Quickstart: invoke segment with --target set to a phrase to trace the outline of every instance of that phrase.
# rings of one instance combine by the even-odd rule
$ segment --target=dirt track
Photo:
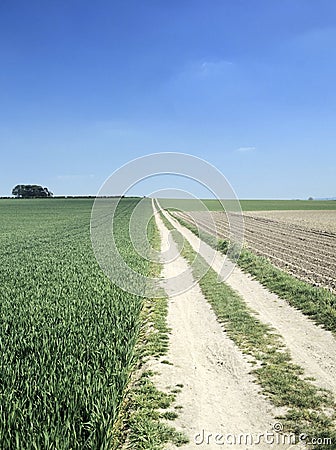
[[[245,229],[245,241],[248,247],[257,254],[266,257],[277,267],[284,270],[293,275],[314,285],[325,287],[336,292],[336,233],[315,230],[281,221],[270,219],[256,215],[250,215],[248,213],[244,215]],[[213,211],[212,215],[216,225],[218,237],[229,238],[229,230],[228,221],[225,213]],[[210,225],[202,212],[192,212],[187,214],[179,212],[175,213],[186,220],[190,220],[190,216],[198,223],[201,228],[210,233],[215,233],[214,229]]]
[[[242,271],[236,266],[226,282],[239,293],[248,305],[254,310],[261,321],[270,325],[281,335],[290,351],[294,362],[304,368],[307,375],[316,379],[316,384],[331,391],[336,396],[336,341],[333,334],[314,324],[309,318],[280,298],[263,287],[260,283]],[[223,255],[205,244],[200,253],[218,274],[227,260]],[[199,248],[199,238],[176,221],[173,222],[176,227],[195,249]]]
[[[217,433],[237,435],[272,432],[272,425],[279,421],[275,417],[280,413],[266,398],[259,394],[259,389],[250,373],[252,367],[237,347],[227,336],[197,284],[188,291],[169,298],[168,324],[171,330],[168,355],[169,365],[153,362],[151,369],[158,372],[155,378],[156,385],[163,390],[183,383],[183,388],[176,401],[184,406],[178,418],[174,423],[176,427],[187,434],[191,442],[182,448],[187,449],[205,448],[210,449],[218,448],[213,439]],[[156,214],[156,218],[162,241],[162,252],[170,262],[165,261],[162,275],[165,280],[169,280],[178,274],[188,270],[188,263],[180,256],[174,257],[173,253],[177,253],[177,247],[173,243],[173,252],[167,252],[169,232]],[[261,444],[257,448],[264,449],[268,448],[287,449],[302,448],[298,446]],[[195,445],[200,442],[203,429],[207,436],[211,433],[209,444]],[[234,445],[238,449],[246,449],[246,445]],[[194,284],[190,270],[190,285]],[[169,282],[167,291],[169,295]]]

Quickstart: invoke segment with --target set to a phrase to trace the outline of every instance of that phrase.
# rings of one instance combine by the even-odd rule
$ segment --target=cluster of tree
[[[48,190],[48,188],[37,185],[18,185],[14,187],[12,191],[12,195],[16,196],[18,198],[41,198],[52,197],[53,193]]]

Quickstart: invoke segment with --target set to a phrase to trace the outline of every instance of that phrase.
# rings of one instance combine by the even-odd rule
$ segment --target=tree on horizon
[[[16,196],[16,198],[49,198],[53,196],[53,192],[49,191],[47,187],[43,187],[38,185],[24,185],[20,184],[15,186],[12,191],[12,195]]]

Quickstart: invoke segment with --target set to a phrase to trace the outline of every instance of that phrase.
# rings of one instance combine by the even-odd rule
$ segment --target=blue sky
[[[96,194],[102,183],[114,170],[131,159],[153,152],[173,151],[189,153],[207,160],[223,172],[240,198],[298,198],[335,196],[336,154],[335,150],[336,98],[336,2],[332,0],[182,0],[160,1],[65,0],[51,1],[1,0],[0,5],[0,140],[1,162],[0,195],[8,195],[16,183],[34,183],[46,185],[56,194]]]

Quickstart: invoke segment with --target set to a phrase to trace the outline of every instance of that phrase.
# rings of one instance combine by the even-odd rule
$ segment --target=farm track
[[[291,354],[294,362],[304,368],[306,376],[313,377],[317,386],[330,390],[336,398],[336,367],[335,363],[336,347],[336,342],[333,334],[316,325],[299,311],[280,298],[275,294],[270,292],[257,281],[253,279],[236,266],[226,282],[231,287],[241,295],[247,304],[257,315],[258,319],[274,328],[282,337]],[[204,243],[200,253],[216,272],[220,273],[226,259],[224,255]],[[199,248],[199,238],[172,218],[174,226],[189,242],[196,252]]]
[[[174,424],[190,438],[190,443],[182,447],[187,450],[199,448],[193,438],[202,431],[216,433],[225,432],[234,434],[253,433],[271,431],[277,416],[281,411],[270,403],[268,399],[259,394],[259,389],[250,373],[253,367],[224,331],[197,283],[188,291],[174,296],[169,295],[170,290],[168,280],[180,273],[188,271],[188,262],[178,254],[177,246],[174,242],[169,249],[169,233],[158,214],[156,214],[156,220],[161,236],[163,260],[163,284],[169,296],[168,324],[171,329],[169,348],[167,358],[171,364],[152,363],[150,368],[156,372],[155,381],[160,389],[165,390],[169,386],[184,385],[178,396],[178,402],[184,406]],[[269,448],[288,449],[285,445],[272,445],[261,443],[257,448],[264,449]],[[246,446],[236,444],[235,448],[245,450]],[[219,447],[212,441],[208,448]],[[190,269],[190,285],[194,284]],[[168,450],[176,446],[166,446]],[[293,449],[302,447],[293,445]]]
[[[245,215],[244,214],[245,232],[245,241],[248,247],[257,254],[267,258],[277,267],[284,270],[298,278],[320,287],[324,287],[336,292],[336,234],[307,229],[273,220]],[[227,240],[230,236],[227,219],[225,213],[215,212],[213,216],[218,236]],[[195,212],[188,214],[180,213],[174,213],[191,223],[191,216],[203,230],[212,234],[216,234],[215,230],[205,221],[203,213]]]

